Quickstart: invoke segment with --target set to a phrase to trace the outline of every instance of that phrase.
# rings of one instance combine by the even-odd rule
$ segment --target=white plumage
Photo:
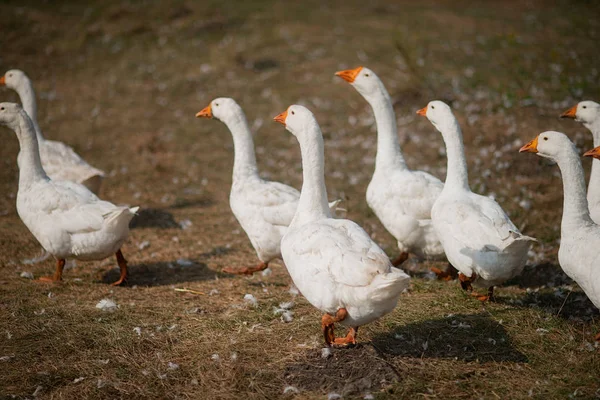
[[[198,113],[197,117],[216,118],[223,122],[229,129],[234,141],[234,161],[232,183],[230,195],[230,206],[234,215],[246,233],[254,248],[260,261],[257,267],[225,268],[225,272],[250,274],[267,268],[269,262],[276,258],[281,258],[281,240],[293,218],[297,208],[300,192],[293,187],[277,182],[263,180],[259,177],[252,136],[245,116],[240,106],[232,98],[216,98],[208,106]],[[339,200],[330,204],[331,209],[335,210]]]
[[[19,70],[14,69],[8,71],[0,80],[0,84],[4,84],[8,87],[16,91],[19,95],[23,108],[31,119],[37,136],[38,144],[42,165],[47,175],[54,180],[66,180],[76,182],[82,184],[95,193],[99,192],[105,172],[91,166],[84,160],[69,146],[61,142],[49,140],[45,139],[37,122],[37,106],[33,86],[30,80],[25,73]]]
[[[84,186],[70,181],[54,181],[47,176],[41,164],[36,136],[31,120],[19,105],[12,103],[0,103],[0,124],[5,125],[14,130],[19,140],[20,148],[18,159],[19,169],[19,187],[17,195],[17,210],[20,218],[46,251],[58,259],[57,271],[54,277],[46,280],[60,280],[65,259],[72,258],[83,260],[99,260],[116,253],[121,272],[121,278],[116,284],[122,283],[127,277],[126,262],[121,253],[120,248],[129,235],[129,223],[138,208],[119,206],[101,200]]]
[[[548,131],[539,134],[536,138],[521,148],[521,151],[532,152],[556,162],[561,171],[564,194],[564,202],[561,229],[561,239],[558,258],[561,267],[568,276],[576,281],[596,307],[600,308],[600,226],[592,221],[588,208],[583,170],[577,149],[565,134],[558,132]],[[584,155],[600,158],[600,146]],[[600,333],[595,338],[600,341]]]
[[[535,239],[521,234],[497,202],[487,197],[476,194],[470,191],[461,130],[449,106],[440,101],[433,101],[417,113],[427,117],[442,135],[445,143],[448,161],[447,176],[444,189],[436,201],[432,209],[432,221],[450,263],[460,271],[460,276],[462,287],[470,291],[472,283],[489,288],[488,296],[480,296],[481,301],[487,299],[493,292],[493,286],[500,284],[521,273],[526,263],[528,250]]]
[[[407,166],[401,151],[397,136],[397,128],[396,119],[390,97],[382,82],[371,69],[360,67],[352,70],[340,71],[336,74],[352,84],[371,106],[375,117],[378,139],[375,171],[367,189],[366,198],[368,204],[388,231],[396,238],[399,250],[403,253],[412,253],[422,259],[445,259],[443,248],[431,223],[431,208],[444,187],[443,183],[437,178],[425,172],[410,170]]]
[[[394,310],[400,294],[409,285],[409,277],[403,271],[392,266],[387,256],[359,225],[351,221],[343,219],[332,219],[328,206],[324,178],[323,141],[320,129],[312,113],[302,106],[294,105],[275,119],[279,122],[284,123],[287,129],[297,137],[301,147],[303,170],[303,185],[298,208],[288,231],[283,238],[281,246],[284,262],[296,286],[311,304],[325,313],[322,320],[324,337],[327,344],[345,344],[354,343],[357,328]],[[336,321],[350,327],[348,337],[335,339],[332,326]]]
[[[562,114],[561,118],[572,118],[581,123],[592,133],[593,139],[593,146],[596,147],[600,146],[600,104],[593,101],[582,101]],[[595,223],[600,224],[600,159],[593,159],[590,177],[587,192],[587,198],[590,215],[592,219]]]

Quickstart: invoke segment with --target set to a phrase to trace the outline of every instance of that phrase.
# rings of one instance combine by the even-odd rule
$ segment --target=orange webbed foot
[[[58,280],[53,276],[43,276],[34,281],[37,281],[35,282],[48,283],[62,283],[62,279]]]
[[[333,344],[345,346],[356,345],[356,337],[358,328],[350,328],[348,333],[346,337],[340,338],[335,338]]]
[[[222,269],[222,272],[237,275],[252,275],[256,272],[262,271],[266,269],[268,267],[268,263],[262,263],[254,267],[246,267],[238,268],[230,267],[226,267]]]

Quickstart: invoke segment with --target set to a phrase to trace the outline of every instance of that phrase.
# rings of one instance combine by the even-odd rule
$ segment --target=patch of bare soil
[[[387,387],[391,384],[399,381],[401,377],[394,367],[378,354],[377,350],[370,344],[359,344],[353,347],[332,349],[331,357],[323,358],[320,350],[309,350],[301,361],[285,366],[285,382],[303,391],[314,391],[335,392],[343,396],[358,395],[380,390]]]

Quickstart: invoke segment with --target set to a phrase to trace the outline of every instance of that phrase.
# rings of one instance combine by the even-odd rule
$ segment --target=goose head
[[[303,106],[297,105],[291,105],[283,112],[275,117],[274,116],[274,121],[278,122],[284,125],[288,131],[294,135],[299,141],[308,136],[313,130],[309,129],[317,123],[312,112]]]
[[[562,133],[554,131],[547,131],[539,134],[532,140],[520,148],[519,152],[530,152],[549,159],[556,162],[565,154],[572,152],[578,153],[574,145],[566,135]]]
[[[562,118],[570,118],[575,120],[584,124],[592,124],[597,121],[600,121],[600,104],[593,101],[581,101],[576,105],[566,111],[559,116]]]
[[[17,69],[13,69],[6,72],[4,76],[0,77],[0,85],[4,85],[10,89],[17,90],[28,83],[29,79],[26,74],[22,71]]]
[[[427,106],[417,111],[417,114],[426,117],[434,126],[437,130],[441,132],[449,128],[449,127],[457,124],[456,119],[453,113],[451,108],[445,103],[441,101],[435,100],[429,102]]]
[[[20,122],[20,116],[22,112],[24,112],[21,106],[15,103],[4,102],[0,104],[0,124],[8,127],[14,130],[19,126]]]
[[[336,72],[335,75],[340,77],[353,86],[363,97],[367,98],[381,92],[383,85],[381,81],[375,73],[368,68],[360,66],[354,69],[344,70]]]
[[[597,147],[584,153],[584,156],[588,157],[592,157],[598,159],[600,159],[600,146]]]
[[[225,123],[234,119],[238,119],[242,112],[241,108],[236,101],[231,98],[220,97],[222,98],[217,98],[211,101],[209,105],[197,113],[195,117],[202,118],[200,117],[209,118],[215,118]]]

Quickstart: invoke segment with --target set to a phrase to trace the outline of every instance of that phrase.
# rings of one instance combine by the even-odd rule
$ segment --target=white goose
[[[590,130],[593,136],[593,143],[594,147],[600,146],[600,104],[593,101],[583,101],[561,114],[561,118],[571,118],[582,123],[586,128]],[[588,186],[587,199],[589,206],[589,211],[592,219],[595,223],[600,224],[600,160],[594,159],[592,162],[592,166],[590,178]]]
[[[20,151],[18,156],[19,174],[19,186],[17,196],[17,211],[22,221],[46,251],[57,259],[56,273],[52,276],[39,278],[43,281],[61,281],[66,258],[82,260],[99,260],[115,254],[120,268],[120,279],[112,284],[119,285],[127,281],[127,263],[120,249],[129,234],[129,223],[138,208],[121,207],[101,200],[84,186],[70,181],[53,181],[46,174],[41,164],[36,135],[32,122],[21,106],[13,103],[0,103],[0,125],[4,125],[15,131],[20,145]]]
[[[392,266],[387,256],[360,226],[347,219],[332,219],[328,205],[324,177],[324,153],[322,133],[312,113],[303,106],[293,105],[274,119],[284,125],[298,140],[302,154],[303,182],[300,200],[294,218],[281,242],[283,260],[295,284],[303,295],[313,306],[326,313],[322,318],[322,328],[326,344],[355,344],[358,326],[369,323],[392,311],[396,306],[400,293],[408,286],[410,278],[403,271]],[[335,338],[334,325],[337,321],[351,328],[345,338]]]
[[[232,98],[216,98],[209,105],[197,113],[195,117],[216,118],[224,123],[230,130],[234,143],[234,159],[232,183],[230,198],[230,206],[234,215],[248,236],[261,263],[253,267],[233,268],[225,267],[224,272],[249,275],[267,268],[270,261],[277,258],[281,258],[280,242],[294,216],[300,196],[300,192],[294,188],[278,182],[267,181],[259,178],[252,136],[244,113],[240,106]],[[335,210],[339,200],[330,204],[331,210]]]
[[[103,177],[105,176],[104,172],[91,166],[86,162],[69,146],[61,142],[48,140],[44,138],[37,121],[37,108],[34,90],[31,82],[24,72],[14,69],[6,72],[4,76],[0,78],[0,85],[5,85],[9,88],[15,90],[19,96],[24,109],[31,119],[37,136],[41,159],[43,168],[51,179],[56,180],[66,180],[81,183],[93,192],[97,194],[99,192]]]
[[[586,196],[584,174],[577,149],[567,136],[559,132],[549,131],[540,134],[530,142],[521,148],[519,152],[531,152],[543,157],[550,159],[557,163],[562,175],[564,198],[563,213],[561,227],[561,239],[558,257],[561,267],[568,276],[577,282],[596,307],[600,308],[600,226],[594,223],[590,217]],[[597,147],[583,155],[600,159],[600,147]],[[600,341],[600,332],[595,338]]]
[[[418,111],[419,115],[426,116],[441,134],[446,145],[447,159],[447,176],[443,190],[432,208],[432,220],[450,263],[460,271],[459,278],[463,289],[472,291],[471,282],[488,288],[488,294],[483,296],[475,294],[482,302],[493,296],[493,286],[500,284],[521,273],[526,261],[531,242],[536,240],[521,234],[497,202],[487,197],[476,194],[470,190],[461,129],[449,106],[441,101],[432,101],[424,108]]]
[[[396,238],[401,255],[392,262],[396,266],[408,258],[410,252],[420,258],[435,259],[445,259],[444,251],[431,222],[431,209],[435,201],[443,189],[443,183],[432,175],[422,171],[412,171],[407,166],[398,143],[396,118],[390,97],[382,82],[372,70],[363,67],[350,70],[339,71],[335,74],[348,82],[367,100],[373,111],[377,127],[377,150],[375,170],[366,192],[367,203],[388,231]]]

